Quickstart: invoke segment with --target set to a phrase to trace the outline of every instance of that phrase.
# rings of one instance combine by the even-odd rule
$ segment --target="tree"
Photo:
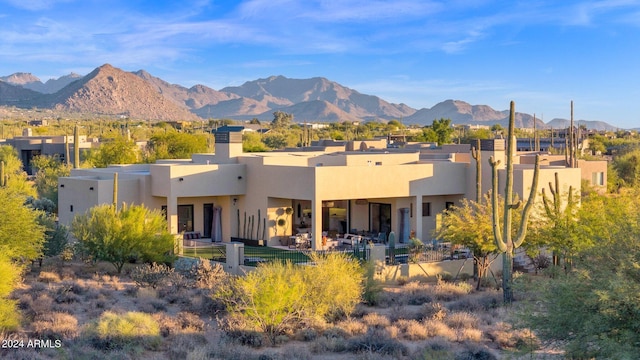
[[[167,229],[167,225],[164,215],[158,210],[152,211],[141,205],[124,206],[116,212],[112,204],[106,204],[93,207],[84,214],[76,216],[72,222],[71,231],[86,252],[95,260],[106,261],[112,264],[120,274],[125,263],[135,257],[147,262],[168,262],[172,261],[171,253],[174,247],[174,239]]]
[[[435,132],[437,140],[438,145],[440,146],[444,144],[448,144],[452,142],[452,137],[454,130],[451,124],[451,119],[446,119],[442,118],[439,120],[434,120],[431,127],[434,132]]]
[[[38,224],[38,212],[29,207],[23,206],[26,199],[24,195],[10,188],[0,188],[0,253],[7,254],[10,258],[25,261],[35,260],[41,256],[44,239],[44,228]]]
[[[89,156],[88,162],[94,166],[100,168],[104,168],[112,164],[133,164],[138,162],[138,149],[134,142],[125,138],[120,136],[109,141],[105,141],[98,149],[91,152]]]
[[[191,154],[208,152],[207,137],[202,134],[191,134],[172,131],[165,133],[160,133],[156,134],[151,137],[147,146],[146,162],[152,162],[159,159],[186,159],[191,158]]]
[[[550,181],[549,185],[550,199],[548,196],[545,188],[542,189],[542,216],[534,229],[537,241],[534,245],[537,249],[541,246],[545,246],[549,248],[553,251],[553,265],[558,266],[562,259],[566,268],[570,265],[575,254],[582,244],[577,237],[578,223],[578,214],[579,196],[571,186],[564,195],[560,193],[559,175],[556,171],[555,176],[555,186]]]
[[[268,150],[266,146],[262,141],[259,133],[252,132],[248,132],[243,135],[243,152],[264,152]]]
[[[6,145],[0,145],[0,162],[4,162],[4,181],[0,183],[5,187],[10,188],[26,196],[35,196],[36,192],[34,188],[27,180],[27,174],[23,169],[23,165],[16,150],[12,146]]]
[[[473,252],[474,262],[477,266],[478,276],[476,289],[480,288],[482,278],[484,278],[491,264],[490,255],[497,254],[497,248],[494,241],[491,220],[491,206],[488,202],[482,203],[466,199],[462,199],[460,206],[454,206],[444,212],[442,217],[442,221],[441,225],[434,235],[437,239],[443,239],[457,245],[461,245],[469,248]]]
[[[492,223],[495,241],[499,250],[503,255],[503,273],[502,278],[504,303],[511,303],[513,299],[512,281],[513,263],[513,258],[515,253],[515,249],[521,246],[525,239],[527,231],[528,220],[535,198],[537,189],[539,173],[539,155],[536,155],[533,179],[530,193],[526,204],[523,209],[517,233],[513,237],[512,230],[513,213],[520,207],[521,202],[516,200],[513,194],[513,159],[516,145],[514,133],[515,113],[515,103],[512,101],[510,105],[510,111],[507,146],[506,151],[506,176],[504,196],[504,203],[502,216],[503,220],[500,224],[500,214],[498,208],[498,168],[499,161],[492,157],[488,160],[492,168]]]
[[[566,342],[567,358],[583,358],[632,359],[640,352],[640,304],[637,297],[640,292],[640,277],[637,272],[640,261],[640,194],[635,190],[629,193],[614,197],[592,194],[591,213],[583,213],[580,228],[586,230],[593,241],[593,247],[578,251],[573,269],[567,275],[548,281],[544,287],[535,289],[542,295],[534,303],[531,313],[522,318],[543,337]]]
[[[57,155],[52,156],[42,155],[33,158],[31,163],[36,175],[35,176],[35,185],[38,197],[50,199],[57,207],[58,199],[58,177],[65,177],[70,175],[70,168],[63,163]]]
[[[44,228],[38,224],[38,212],[24,205],[25,199],[24,195],[8,187],[0,187],[0,330],[10,330],[15,328],[20,324],[16,306],[17,302],[8,298],[19,280],[26,263],[41,257],[44,240]]]
[[[271,123],[272,128],[288,128],[293,122],[293,114],[289,114],[278,110],[273,113],[274,117],[274,118]]]

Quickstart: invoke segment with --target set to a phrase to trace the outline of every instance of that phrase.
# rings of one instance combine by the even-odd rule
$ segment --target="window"
[[[445,209],[448,210],[454,206],[454,202],[445,202]]]
[[[383,164],[381,163],[383,162],[379,161],[375,163],[376,166],[380,166]]]
[[[593,185],[604,186],[604,172],[593,172],[592,175],[592,183]]]
[[[193,205],[178,205],[178,233],[185,232],[189,232],[194,231],[193,224],[193,219],[194,209]]]
[[[422,216],[424,217],[431,216],[431,203],[429,202],[423,202],[422,205]]]

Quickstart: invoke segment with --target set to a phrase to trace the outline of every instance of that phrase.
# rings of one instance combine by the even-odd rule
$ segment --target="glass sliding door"
[[[194,205],[178,205],[178,233],[185,232],[191,232],[195,230],[193,230],[194,210]]]
[[[373,233],[384,233],[387,235],[391,232],[391,204],[375,203],[369,203],[370,217],[370,231]]]

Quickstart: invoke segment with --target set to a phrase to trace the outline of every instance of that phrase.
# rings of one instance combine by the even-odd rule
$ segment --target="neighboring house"
[[[57,155],[63,161],[65,161],[66,153],[65,136],[30,136],[30,131],[26,130],[21,137],[15,137],[10,139],[6,139],[5,143],[15,148],[24,165],[25,171],[30,175],[34,175],[31,166],[31,161],[35,156],[42,155],[52,156]],[[87,139],[87,135],[79,135],[79,145],[81,154],[88,151],[93,147],[100,146],[96,139]],[[68,136],[70,163],[74,162],[74,136]]]
[[[70,177],[59,179],[59,219],[62,224],[70,224],[74,216],[83,213],[94,205],[112,202],[113,173],[119,172],[118,201],[139,204],[166,211],[170,231],[175,234],[198,231],[206,238],[217,237],[211,230],[215,214],[220,214],[221,235],[216,241],[230,241],[232,237],[262,238],[262,230],[258,233],[257,226],[266,223],[264,240],[270,245],[279,245],[282,237],[286,238],[300,231],[310,233],[312,248],[320,249],[322,236],[337,237],[341,234],[357,231],[371,234],[396,232],[399,242],[407,242],[411,232],[424,241],[430,240],[437,223],[437,214],[463,199],[476,197],[475,162],[461,146],[453,146],[449,154],[442,153],[442,148],[430,154],[428,146],[389,150],[377,142],[350,142],[325,144],[307,149],[260,153],[243,153],[241,132],[217,132],[215,154],[194,154],[190,160],[162,160],[154,164],[113,166],[105,169],[73,169]],[[491,170],[488,161],[491,155],[500,160],[501,188],[504,189],[504,139],[482,141],[482,187],[484,193],[491,188]],[[543,164],[540,171],[539,191],[553,180],[555,171],[560,173],[561,188],[581,188],[581,170]],[[533,165],[516,163],[514,170],[514,191],[524,200],[528,194],[533,174]],[[248,219],[253,217],[253,227],[245,225],[245,214]]]

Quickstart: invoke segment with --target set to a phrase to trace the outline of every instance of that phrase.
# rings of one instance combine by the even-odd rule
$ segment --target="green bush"
[[[220,287],[214,296],[225,304],[229,312],[244,322],[248,331],[255,330],[260,331],[267,335],[271,343],[275,343],[276,338],[288,331],[298,329],[305,323],[332,320],[351,313],[361,298],[364,278],[363,271],[358,263],[341,254],[319,255],[310,255],[315,266],[298,266],[289,262],[285,263],[275,262],[260,266],[255,270]]]
[[[20,321],[20,317],[17,311],[17,301],[9,299],[8,297],[11,293],[20,276],[21,272],[20,268],[15,265],[6,255],[0,254],[0,331],[5,330],[15,330],[19,325]]]
[[[157,322],[151,315],[139,312],[128,312],[124,314],[119,314],[106,310],[98,320],[88,326],[87,332],[94,346],[99,349],[106,350],[121,349],[127,346],[136,345],[141,345],[150,350],[157,349],[161,342],[160,328]]]

